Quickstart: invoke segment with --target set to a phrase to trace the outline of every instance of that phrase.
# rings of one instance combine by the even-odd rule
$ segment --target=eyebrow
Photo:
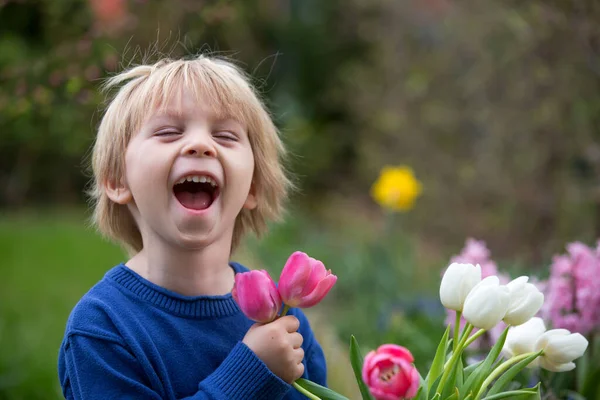
[[[164,120],[179,120],[185,117],[185,113],[176,111],[171,109],[167,109],[165,110],[159,110],[154,114],[148,117],[145,124],[154,124],[160,122]],[[231,116],[226,116],[220,117],[211,112],[211,115],[209,116],[211,123],[226,126],[224,125],[234,124],[238,127],[245,131],[248,129],[245,123],[242,122]]]

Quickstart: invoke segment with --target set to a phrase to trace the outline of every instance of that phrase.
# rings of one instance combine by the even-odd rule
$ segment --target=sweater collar
[[[225,295],[215,296],[185,296],[174,292],[159,286],[147,280],[136,273],[123,264],[120,264],[112,269],[106,274],[106,278],[110,279],[123,289],[136,297],[176,315],[195,318],[217,318],[230,316],[240,312],[240,310],[231,293]],[[248,271],[248,269],[238,263],[232,262],[229,264],[236,274],[242,272]]]

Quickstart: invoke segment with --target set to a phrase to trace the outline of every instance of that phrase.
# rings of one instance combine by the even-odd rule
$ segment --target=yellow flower
[[[381,170],[379,178],[373,185],[371,189],[371,195],[376,202],[382,207],[387,208],[393,211],[405,211],[409,210],[413,207],[415,200],[421,193],[421,184],[415,177],[411,168],[404,166],[396,167],[385,167]]]

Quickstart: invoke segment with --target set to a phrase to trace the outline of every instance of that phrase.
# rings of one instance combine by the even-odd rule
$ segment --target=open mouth
[[[219,194],[219,187],[214,179],[205,175],[190,175],[181,179],[174,185],[173,190],[175,196],[180,203],[186,208],[193,210],[204,210],[210,207]]]

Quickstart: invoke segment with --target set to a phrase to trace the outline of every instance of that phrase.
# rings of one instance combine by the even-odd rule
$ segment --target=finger
[[[282,324],[289,333],[295,332],[299,329],[300,324],[299,320],[294,316],[290,315],[291,316],[285,316],[277,320]]]
[[[297,378],[293,380],[296,380],[302,377],[305,369],[304,364],[300,363],[296,366],[295,373],[296,377]]]
[[[301,363],[303,361],[304,357],[305,354],[303,349],[301,347],[293,350],[293,355],[294,359],[297,363]]]
[[[289,342],[295,350],[301,347],[303,342],[303,337],[300,333],[296,332],[294,332],[290,334],[289,333],[288,338]]]

